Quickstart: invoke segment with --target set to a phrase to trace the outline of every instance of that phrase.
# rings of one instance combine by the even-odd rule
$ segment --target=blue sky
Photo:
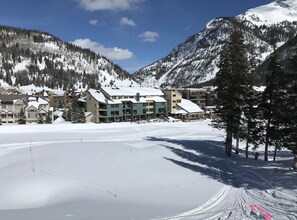
[[[216,17],[225,16],[234,16],[244,12],[248,9],[271,2],[273,0],[2,0],[0,10],[0,24],[29,29],[35,29],[49,32],[64,41],[71,42],[90,48],[96,52],[101,54],[123,67],[126,71],[132,72],[161,58],[167,55],[174,47],[183,42],[190,36],[199,32],[204,28],[207,22]]]

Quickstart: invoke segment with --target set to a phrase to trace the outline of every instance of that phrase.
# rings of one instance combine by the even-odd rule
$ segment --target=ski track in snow
[[[232,172],[232,170],[235,166],[227,168],[233,173],[231,177],[243,183],[248,182],[256,185],[255,189],[249,189],[242,187],[237,188],[227,184],[212,198],[202,206],[192,210],[176,216],[154,219],[155,220],[206,220],[221,220],[225,219],[240,220],[251,220],[255,219],[276,220],[297,220],[297,189],[293,192],[290,190],[282,189],[281,183],[272,183],[264,177],[255,172],[250,171],[248,168],[240,171],[243,174],[238,174],[238,170]],[[259,210],[252,211],[252,206],[258,206]],[[225,173],[227,174],[220,174],[223,179],[227,177],[226,176],[231,174]],[[272,189],[263,190],[257,189],[263,187],[263,189],[268,186]],[[263,207],[265,212],[261,211]],[[297,181],[297,175],[295,175],[296,179]]]

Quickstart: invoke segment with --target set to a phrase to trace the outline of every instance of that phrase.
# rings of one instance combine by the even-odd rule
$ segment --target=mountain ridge
[[[294,21],[290,21],[280,18],[278,23],[271,23],[267,22],[270,15],[269,11],[261,17],[265,20],[261,23],[259,22],[253,23],[250,16],[251,9],[244,13],[233,17],[220,17],[212,19],[208,22],[203,30],[191,36],[184,42],[173,48],[169,54],[163,58],[133,73],[133,78],[143,85],[166,87],[183,87],[192,86],[212,80],[215,76],[218,70],[219,54],[228,40],[231,32],[234,28],[238,28],[242,30],[245,37],[248,54],[248,58],[254,55],[259,65],[273,52],[273,44],[279,47],[296,34],[297,20],[297,7],[295,7],[296,0],[286,0],[284,1],[275,1],[263,6],[256,7],[258,14],[261,10],[273,7],[278,8],[283,4],[287,5],[293,2],[293,7],[290,6],[290,10],[296,12],[296,17],[294,13]],[[287,8],[283,8],[282,13],[287,14]],[[255,17],[259,16],[255,13]]]
[[[106,58],[88,49],[81,48],[68,42],[63,41],[51,34],[47,32],[36,30],[31,30],[8,26],[0,25],[0,79],[13,86],[19,86],[33,84],[37,86],[46,86],[53,89],[59,88],[64,90],[95,88],[102,86],[129,86],[138,85],[131,78],[130,74],[118,65],[113,63]]]

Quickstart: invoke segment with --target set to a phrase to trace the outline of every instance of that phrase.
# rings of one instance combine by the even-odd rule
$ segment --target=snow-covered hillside
[[[290,38],[296,34],[297,22],[297,0],[286,0],[284,1],[276,1],[269,4],[248,10],[246,13],[233,17],[226,17],[216,18],[210,21],[202,31],[192,36],[172,50],[169,55],[152,64],[141,69],[133,74],[136,80],[143,85],[147,85],[165,87],[178,87],[196,85],[213,79],[218,71],[219,54],[228,40],[231,33],[235,28],[241,29],[245,37],[245,42],[247,46],[248,57],[254,56],[258,64],[262,63],[273,50],[273,42],[275,42],[277,47],[281,46]]]
[[[0,26],[0,68],[1,66],[0,79],[4,80],[9,84],[13,86],[33,84],[37,86],[47,86],[53,88],[68,89],[80,85],[81,88],[90,87],[95,88],[101,86],[133,86],[138,84],[131,79],[130,75],[124,70],[104,57],[87,49],[83,49],[77,46],[64,42],[48,33],[38,31],[28,30],[4,26]]]
[[[274,219],[297,219],[297,192],[296,173],[289,169],[292,162],[291,152],[278,153],[278,161],[263,162],[260,150],[260,160],[248,159],[238,156],[227,158],[223,147],[222,132],[213,129],[208,125],[209,121],[203,121],[187,123],[178,122],[172,123],[147,123],[143,124],[129,123],[99,124],[63,124],[59,123],[48,125],[17,125],[7,124],[0,126],[1,139],[0,150],[0,219],[10,220],[64,220],[68,219],[83,220],[165,220],[181,219],[185,220],[226,219],[263,219],[266,212]]]

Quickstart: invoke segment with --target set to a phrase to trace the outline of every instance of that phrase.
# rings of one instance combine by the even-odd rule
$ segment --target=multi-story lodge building
[[[190,100],[199,106],[200,108],[205,109],[210,106],[214,106],[216,105],[216,101],[217,95],[216,97],[215,87],[209,86],[208,87],[196,88],[188,88],[178,89],[178,91],[182,96],[184,98]]]
[[[184,120],[192,120],[204,118],[205,116],[204,112],[198,105],[187,99],[182,98],[182,95],[175,89],[166,89],[162,91],[165,95],[166,99],[168,102],[168,111],[171,116]]]
[[[167,102],[164,98],[164,94],[161,90],[153,88],[143,88],[123,87],[117,88],[105,87],[98,90],[89,90],[87,93],[87,112],[92,112],[93,116],[92,122],[99,123],[127,121],[146,120],[163,117],[167,110]]]

